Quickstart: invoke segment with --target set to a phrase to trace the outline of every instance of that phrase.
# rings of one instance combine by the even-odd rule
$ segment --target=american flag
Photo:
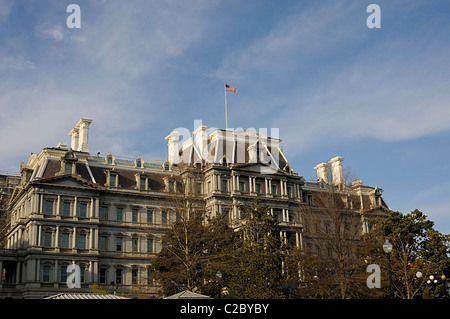
[[[237,88],[235,88],[227,84],[225,86],[226,91],[231,91],[235,93],[237,93]]]

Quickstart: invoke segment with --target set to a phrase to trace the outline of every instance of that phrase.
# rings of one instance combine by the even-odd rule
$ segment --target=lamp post
[[[393,248],[391,243],[390,243],[388,239],[386,239],[383,245],[383,249],[386,254],[387,254],[388,262],[388,270],[390,289],[390,298],[393,299],[394,299],[393,287],[392,282],[392,277],[391,264],[390,255],[392,251]]]
[[[221,299],[221,282],[223,275],[220,271],[219,269],[216,273],[216,277],[218,281],[219,285],[219,295],[218,299]]]

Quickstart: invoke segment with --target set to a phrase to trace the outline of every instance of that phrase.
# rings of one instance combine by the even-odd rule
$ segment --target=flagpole
[[[225,113],[226,127],[226,131],[228,128],[227,112],[227,101],[226,86],[226,82],[224,82],[225,98]]]

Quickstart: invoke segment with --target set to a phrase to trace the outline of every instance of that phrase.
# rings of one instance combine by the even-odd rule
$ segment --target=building
[[[317,168],[318,183],[308,183],[291,168],[280,147],[281,139],[253,130],[232,130],[210,129],[202,124],[181,144],[179,140],[182,132],[173,131],[166,138],[168,145],[168,159],[161,163],[145,162],[141,157],[131,160],[118,159],[111,153],[103,157],[90,154],[88,139],[92,119],[82,118],[68,134],[71,138],[70,147],[63,143],[43,149],[39,154],[32,154],[25,165],[23,161],[20,166],[21,180],[12,193],[9,205],[10,218],[5,249],[0,251],[0,297],[39,298],[73,291],[67,286],[68,267],[73,264],[78,265],[80,284],[77,293],[89,292],[95,283],[107,290],[130,291],[137,289],[149,294],[156,294],[158,290],[150,275],[152,261],[161,248],[161,239],[167,229],[178,217],[173,201],[182,185],[194,189],[198,202],[195,209],[200,209],[210,216],[225,214],[231,227],[239,227],[241,221],[240,204],[249,204],[256,198],[270,207],[270,213],[278,218],[282,227],[280,237],[301,249],[303,245],[302,207],[314,205],[312,198],[317,185],[343,185],[341,158],[332,162],[332,182],[328,182],[327,163]],[[363,201],[371,204],[363,208],[377,211],[385,206],[379,189],[358,185],[358,191]]]

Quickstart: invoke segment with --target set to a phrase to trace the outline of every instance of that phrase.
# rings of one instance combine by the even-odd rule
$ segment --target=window
[[[72,174],[72,165],[74,164],[70,163],[65,163],[65,174]]]
[[[68,233],[62,233],[61,236],[61,248],[69,248],[69,237],[70,237]]]
[[[244,192],[245,190],[245,183],[241,181],[239,183],[239,191]]]
[[[154,247],[153,249],[154,242],[153,238],[148,238],[147,241],[147,253],[153,253],[154,251]]]
[[[138,210],[137,208],[133,208],[132,211],[132,221],[134,222],[138,222]]]
[[[80,281],[82,284],[85,280],[85,274],[86,266],[80,266]]]
[[[133,237],[132,240],[132,251],[134,252],[138,252],[138,237]]]
[[[169,181],[169,185],[168,183],[169,188],[169,192],[174,192],[174,182],[173,181]]]
[[[52,233],[51,231],[48,231],[44,232],[44,246],[47,247],[51,247],[52,245]]]
[[[50,280],[50,266],[48,265],[44,265],[43,268],[43,276],[42,281],[45,282],[49,282]]]
[[[146,180],[144,178],[140,178],[140,185],[139,189],[141,190],[145,190],[146,189],[145,184],[146,186]]]
[[[52,215],[53,213],[53,201],[51,200],[46,200],[45,203],[45,214]]]
[[[107,209],[109,209],[105,206],[101,206],[100,209],[100,220],[107,220]]]
[[[62,215],[65,216],[70,216],[70,202],[63,202],[63,206]]]
[[[261,184],[256,184],[256,192],[259,193],[261,192]]]
[[[140,168],[141,166],[142,168],[142,164],[141,160],[136,160],[136,167]]]
[[[166,211],[162,211],[161,214],[161,223],[163,224],[167,224],[167,213]]]
[[[106,250],[107,246],[107,236],[103,235],[102,234],[99,238],[99,249],[102,250]]]
[[[110,155],[107,159],[107,164],[111,164],[109,165],[113,164],[113,159]]]
[[[122,282],[122,270],[124,269],[118,268],[116,270],[116,277],[115,275],[116,282],[117,284],[121,284]]]
[[[292,188],[291,187],[287,187],[287,194],[288,198],[292,198]]]
[[[153,223],[153,210],[147,210],[147,222],[149,223]]]
[[[87,203],[80,203],[79,210],[79,217],[83,217],[83,218],[87,217]]]
[[[109,178],[109,186],[112,187],[116,187],[116,176],[115,174],[111,174]]]
[[[60,281],[64,283],[67,281],[67,266],[61,266],[60,273]]]
[[[116,211],[116,220],[118,221],[122,221],[123,219],[123,208],[119,207],[118,207]]]
[[[277,195],[277,186],[276,185],[272,185],[271,189],[272,187],[272,195]]]
[[[86,234],[79,234],[78,237],[78,248],[81,249],[86,249]]]
[[[100,268],[99,275],[99,283],[105,284],[106,283],[107,273],[107,269],[105,268]]]
[[[227,181],[226,179],[222,179],[221,182],[221,190],[226,192],[227,190]]]
[[[122,251],[122,244],[123,238],[121,237],[117,237],[116,240],[116,251]]]
[[[132,284],[137,284],[138,278],[138,270],[137,268],[133,268],[132,271]]]

